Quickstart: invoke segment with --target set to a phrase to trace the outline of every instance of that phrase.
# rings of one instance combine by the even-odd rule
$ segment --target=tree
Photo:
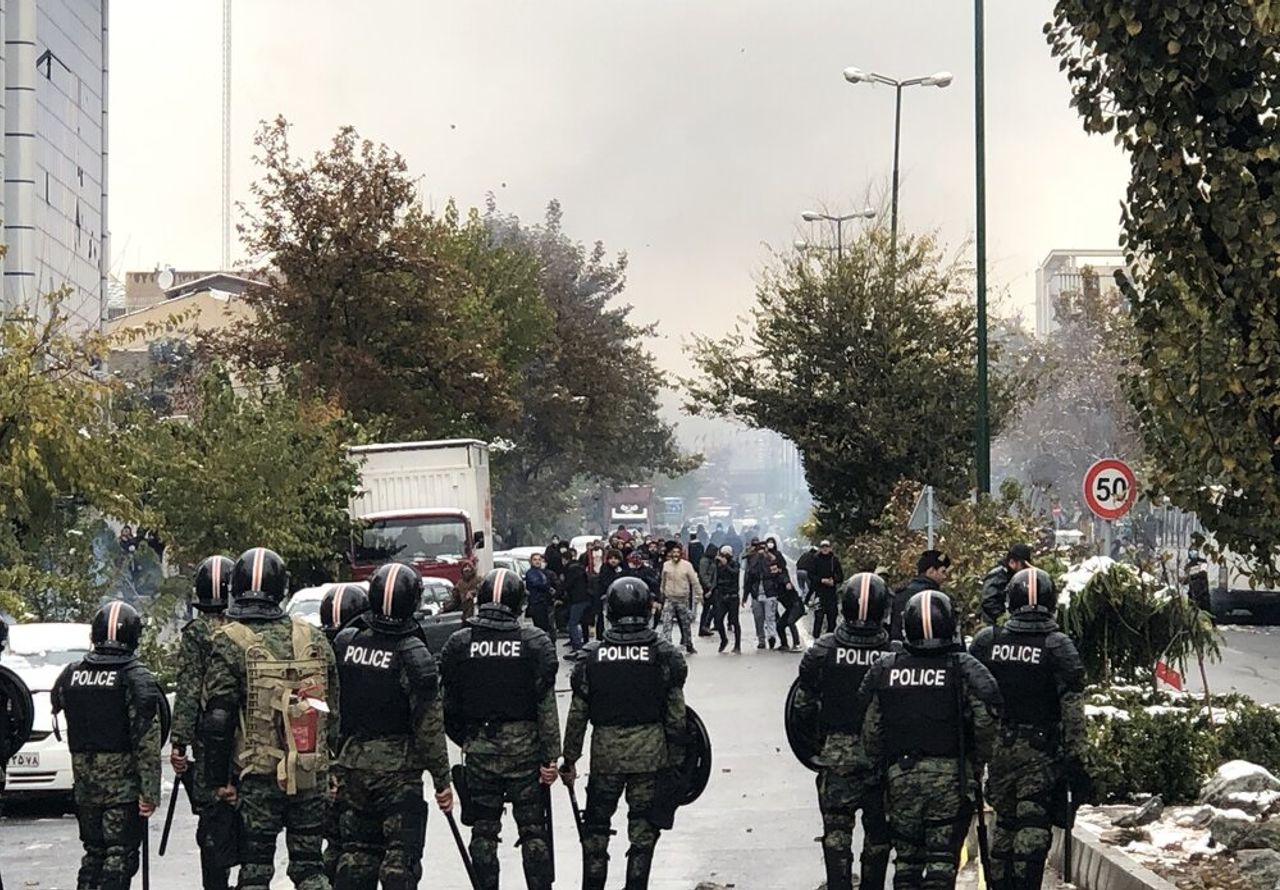
[[[404,160],[386,147],[360,140],[352,127],[340,129],[329,150],[307,162],[295,157],[288,141],[288,124],[282,118],[263,126],[255,140],[262,177],[251,187],[256,204],[239,230],[249,254],[264,258],[256,277],[267,284],[249,290],[245,298],[257,316],[239,328],[226,344],[241,362],[260,371],[284,370],[303,395],[327,398],[354,419],[393,436],[475,435],[509,421],[516,409],[501,327],[493,323],[494,305],[483,285],[440,244],[454,235],[456,217],[439,220],[424,211]]]
[[[697,466],[698,458],[680,455],[671,427],[657,416],[662,377],[643,343],[656,332],[655,326],[640,326],[630,320],[631,306],[617,302],[625,286],[626,255],[609,260],[602,242],[588,248],[563,233],[560,203],[550,202],[543,224],[526,227],[514,216],[501,214],[491,198],[484,219],[494,245],[534,257],[540,275],[541,298],[549,316],[537,332],[536,347],[520,370],[518,396],[521,408],[515,427],[501,432],[512,444],[496,455],[495,522],[505,531],[515,527],[521,537],[549,533],[574,503],[574,489],[582,484],[619,486],[644,481],[659,472],[677,476]]]
[[[1054,306],[1059,327],[1049,339],[1031,339],[1011,349],[1012,369],[1031,397],[1021,399],[1016,424],[1010,425],[993,445],[993,462],[999,474],[1065,501],[1078,503],[1081,481],[1090,464],[1103,457],[1122,457],[1139,463],[1142,453],[1134,416],[1124,384],[1125,371],[1134,357],[1133,326],[1117,289],[1106,285],[1090,268],[1081,271],[1079,288],[1060,293]]]
[[[1280,79],[1276,2],[1172,0],[1155,5],[1121,0],[1060,0],[1045,34],[1073,86],[1073,101],[1089,133],[1112,133],[1130,156],[1131,179],[1122,215],[1123,243],[1134,269],[1133,280],[1121,276],[1134,322],[1138,359],[1128,383],[1143,442],[1151,456],[1152,486],[1181,507],[1195,512],[1221,545],[1257,558],[1262,569],[1274,569],[1273,555],[1280,538],[1280,260],[1274,248],[1280,232],[1280,125],[1276,115],[1276,87]]]
[[[89,602],[96,606],[96,588],[84,570],[87,547],[77,545],[76,534],[83,535],[88,515],[129,515],[137,510],[140,479],[121,459],[118,438],[106,422],[107,406],[113,387],[98,373],[107,352],[107,340],[94,333],[77,338],[68,332],[59,293],[46,298],[50,310],[44,320],[20,311],[0,314],[0,602],[13,613],[50,617],[83,617]]]
[[[926,480],[954,499],[967,494],[973,484],[976,377],[975,315],[964,269],[943,260],[937,244],[929,237],[903,237],[899,239],[897,279],[890,278],[888,232],[870,229],[844,248],[843,260],[816,264],[804,254],[785,254],[763,272],[751,314],[723,339],[696,338],[693,352],[701,376],[687,381],[686,411],[733,417],[750,426],[771,429],[791,440],[801,452],[821,535],[847,540],[867,528],[887,502],[895,484],[902,478]],[[998,431],[1009,409],[1006,378],[998,369],[993,374],[991,413],[993,431]]]
[[[333,575],[350,539],[349,499],[358,486],[358,474],[345,449],[352,432],[344,418],[320,402],[293,398],[288,387],[262,387],[244,384],[238,394],[223,371],[213,367],[202,374],[199,403],[187,418],[169,419],[139,412],[126,419],[126,429],[138,474],[148,481],[141,498],[149,521],[167,543],[168,561],[186,570],[211,554],[224,553],[234,557],[251,546],[267,546],[282,554],[298,581]]]

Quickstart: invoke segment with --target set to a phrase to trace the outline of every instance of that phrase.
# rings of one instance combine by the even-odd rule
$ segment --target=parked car
[[[461,627],[461,613],[456,612],[440,614],[440,610],[452,591],[453,584],[446,579],[435,577],[423,577],[424,585],[421,602],[415,616],[423,630],[426,642],[433,655],[438,656],[445,642],[452,633]],[[299,616],[314,626],[320,627],[320,607],[326,593],[336,584],[327,584],[296,591],[290,598],[285,608],[286,614]],[[363,590],[368,591],[367,582],[353,582]]]
[[[494,567],[504,569],[519,574],[522,579],[531,565],[529,556],[523,551],[544,552],[539,548],[518,548],[519,552],[515,551],[501,551],[494,554]]]
[[[34,705],[33,731],[27,743],[9,759],[5,796],[49,797],[71,807],[73,784],[71,758],[64,731],[60,740],[54,735],[50,698],[51,689],[65,666],[83,658],[91,648],[91,625],[80,623],[14,624],[9,631],[8,649],[2,662],[17,673],[31,689]]]

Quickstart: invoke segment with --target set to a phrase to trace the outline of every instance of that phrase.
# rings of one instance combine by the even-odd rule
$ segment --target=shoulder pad
[[[988,656],[994,641],[995,629],[992,627],[985,627],[976,634],[970,648],[970,654],[981,660]]]
[[[140,720],[145,724],[153,718],[159,706],[159,700],[163,694],[157,681],[145,666],[135,662],[121,672],[124,677],[127,689],[131,695]]]
[[[405,671],[411,682],[416,683],[430,681],[434,682],[437,676],[437,663],[426,644],[418,636],[411,636],[400,639],[397,651],[401,659]]]
[[[587,658],[580,658],[573,666],[570,676],[570,687],[574,693],[585,697],[588,692],[587,685]],[[598,645],[598,643],[588,644],[589,645]]]
[[[672,644],[668,643],[669,652],[663,659],[668,671],[668,679],[671,688],[682,688],[686,682],[688,670],[687,663],[682,652]]]
[[[961,652],[956,655],[959,668],[967,687],[981,700],[990,705],[998,705],[1002,702],[998,685],[990,671],[977,659],[967,653]]]
[[[360,629],[356,627],[346,627],[339,631],[332,642],[335,652],[350,645],[354,640]]]
[[[1069,675],[1076,674],[1080,676],[1079,684],[1083,689],[1083,675],[1084,669],[1081,657],[1073,640],[1063,632],[1053,632],[1046,638],[1045,647],[1049,652],[1059,672]]]

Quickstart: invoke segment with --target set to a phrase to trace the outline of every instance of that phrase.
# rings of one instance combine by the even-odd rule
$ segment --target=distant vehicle
[[[446,579],[424,576],[424,588],[420,604],[415,616],[424,633],[428,647],[434,655],[438,656],[445,642],[452,633],[460,628],[462,619],[461,612],[441,613],[441,609],[452,591],[453,584]],[[336,584],[326,584],[315,587],[301,589],[293,594],[285,608],[286,614],[299,616],[315,627],[320,627],[320,607],[325,595]],[[368,582],[357,582],[358,586],[367,591]]]
[[[606,528],[611,532],[622,526],[643,536],[653,533],[655,516],[654,498],[652,486],[642,485],[630,485],[616,491],[608,491],[605,499],[607,515]]]
[[[572,538],[570,542],[570,546],[580,557],[592,543],[603,540],[600,535],[580,535]]]
[[[1080,545],[1084,538],[1084,533],[1076,529],[1060,529],[1054,531],[1054,547],[1072,547]]]
[[[531,566],[529,558],[511,551],[501,551],[493,554],[494,568],[501,568],[519,574],[522,579]]]
[[[368,445],[350,448],[351,455],[361,466],[361,492],[351,501],[351,515],[364,521],[365,527],[353,545],[350,557],[353,578],[364,581],[383,563],[395,559],[409,561],[422,575],[460,580],[462,561],[472,561],[481,575],[493,567],[489,549],[492,535],[488,445],[477,440],[447,440]]]
[[[73,785],[70,754],[64,730],[62,741],[54,737],[50,695],[51,689],[65,666],[80,661],[91,649],[91,626],[83,623],[37,623],[13,625],[10,629],[8,647],[2,662],[17,673],[31,689],[35,708],[33,731],[29,741],[10,758],[7,770],[6,796],[20,795],[50,797],[71,806]]]
[[[1256,621],[1280,624],[1280,589],[1264,585],[1256,578],[1252,576],[1254,568],[1250,560],[1228,551],[1224,551],[1208,560],[1208,574],[1210,581],[1208,596],[1209,611],[1216,621],[1226,621],[1233,612],[1245,611]]]

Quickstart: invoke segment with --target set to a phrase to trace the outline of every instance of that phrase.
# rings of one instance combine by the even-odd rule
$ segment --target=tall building
[[[1115,271],[1126,268],[1123,252],[1118,250],[1055,250],[1050,252],[1037,270],[1036,277],[1036,334],[1040,337],[1049,336],[1058,326],[1055,309],[1058,296],[1065,292],[1079,292],[1083,290],[1085,269],[1089,270],[1098,277],[1100,287],[1114,288],[1113,276]]]
[[[76,329],[99,328],[106,318],[108,301],[107,161],[108,0],[0,0],[0,34],[4,53],[0,63],[4,100],[0,111],[4,135],[0,169],[5,180],[0,211],[7,251],[0,261],[3,272],[3,303],[7,310],[23,309],[48,317],[48,294],[66,288],[62,307]]]

